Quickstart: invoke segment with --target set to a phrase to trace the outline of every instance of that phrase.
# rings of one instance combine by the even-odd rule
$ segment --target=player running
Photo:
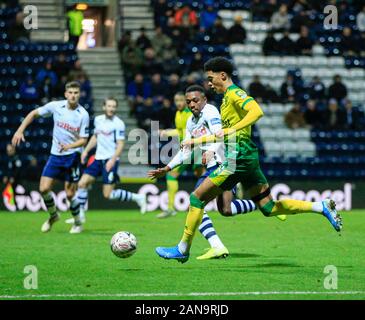
[[[160,130],[160,137],[166,137],[170,136],[174,137],[178,137],[181,144],[185,136],[186,124],[188,120],[192,114],[190,110],[186,105],[185,98],[185,94],[182,92],[177,92],[174,97],[174,102],[177,109],[175,116],[175,129]],[[175,196],[179,189],[178,178],[190,165],[182,165],[167,173],[166,178],[167,189],[168,195],[168,209],[158,214],[156,218],[164,218],[176,215],[174,204]],[[200,165],[193,165],[194,175],[198,177],[203,173],[204,167]]]
[[[79,206],[74,198],[77,187],[77,183],[80,177],[80,157],[81,149],[87,142],[89,135],[89,113],[79,104],[80,94],[80,84],[77,82],[68,82],[65,87],[65,94],[66,100],[51,102],[30,112],[26,117],[15,133],[12,139],[12,144],[16,146],[25,141],[24,132],[29,125],[38,117],[48,117],[53,116],[54,126],[51,153],[42,173],[39,189],[50,216],[42,226],[41,231],[46,232],[50,231],[53,224],[59,220],[60,216],[56,208],[53,197],[51,192],[55,181],[57,179],[65,182],[64,187],[67,197],[70,202],[70,209],[75,221],[69,233],[75,233],[81,225],[79,213]]]
[[[94,159],[86,168],[78,184],[78,189],[76,195],[76,199],[80,206],[84,207],[87,201],[88,195],[88,188],[95,182],[97,177],[102,176],[103,182],[103,195],[106,199],[124,201],[135,201],[140,207],[141,213],[145,213],[147,204],[146,195],[141,195],[121,189],[115,189],[118,178],[117,172],[119,164],[119,159],[122,153],[124,147],[125,133],[125,124],[116,114],[118,103],[116,99],[112,98],[107,98],[104,102],[103,106],[104,114],[95,117],[94,124],[94,133],[81,155],[81,162],[85,164],[89,152],[96,147],[96,151]],[[80,225],[76,233],[82,232],[82,228]],[[65,223],[73,223],[72,219],[68,219]],[[85,216],[80,218],[83,223],[85,222]]]
[[[221,117],[216,107],[207,103],[204,88],[198,85],[192,85],[186,89],[186,102],[193,114],[187,121],[184,141],[200,137],[217,133],[222,129]],[[211,247],[206,253],[196,258],[199,260],[203,260],[215,258],[225,257],[229,255],[228,249],[224,245],[215,231],[213,224],[207,213],[204,212],[203,218],[199,230],[208,241]],[[225,192],[217,198],[218,209],[221,214],[225,216],[231,216],[248,213],[256,210],[256,206],[252,200],[233,200],[233,192],[230,190]],[[202,154],[203,162],[206,166],[207,170],[199,179],[194,189],[197,189],[207,176],[208,177],[223,162],[224,156],[224,147],[223,143],[209,143],[200,147]],[[165,167],[149,171],[148,176],[152,178],[161,178],[175,168],[187,162],[190,163],[192,152],[191,148],[182,148],[176,155]],[[195,154],[199,151],[194,150]]]
[[[205,63],[204,68],[211,88],[218,93],[224,94],[221,107],[222,129],[214,135],[206,136],[185,141],[183,145],[196,145],[213,142],[224,139],[226,159],[222,165],[208,176],[198,188],[190,195],[190,206],[182,239],[176,247],[159,247],[155,249],[159,256],[166,259],[175,259],[183,263],[189,259],[189,254],[194,234],[202,219],[204,208],[207,203],[227,190],[231,190],[239,181],[247,191],[252,199],[263,214],[268,217],[285,214],[312,213],[317,213],[325,216],[337,232],[342,230],[342,219],[335,209],[335,201],[328,199],[318,202],[301,201],[292,199],[274,200],[271,195],[269,185],[260,167],[258,157],[258,149],[251,139],[251,126],[264,115],[258,103],[244,91],[232,82],[233,64],[224,57],[217,57],[209,60]]]

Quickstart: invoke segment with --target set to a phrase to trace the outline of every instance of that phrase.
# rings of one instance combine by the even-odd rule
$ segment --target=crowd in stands
[[[155,28],[153,37],[147,36],[145,29],[141,28],[139,36],[133,40],[130,32],[125,32],[119,44],[119,48],[126,78],[130,112],[136,116],[140,127],[148,129],[150,120],[160,120],[163,126],[171,127],[174,111],[173,94],[184,89],[190,84],[199,83],[209,90],[202,71],[203,64],[210,57],[219,54],[229,56],[227,48],[230,44],[237,43],[244,44],[247,36],[242,17],[238,15],[234,17],[234,24],[227,29],[218,13],[221,3],[208,0],[201,3],[180,2],[163,0],[152,0],[151,4],[155,13],[154,18]],[[360,120],[356,120],[356,124],[348,125],[344,119],[351,119],[345,106],[352,104],[348,97],[348,92],[339,75],[334,78],[333,83],[327,89],[318,76],[309,81],[300,77],[300,70],[288,71],[287,79],[284,79],[279,91],[274,90],[269,83],[262,84],[258,74],[246,90],[259,101],[279,103],[297,103],[287,118],[292,119],[299,112],[303,119],[297,123],[287,126],[292,127],[308,125],[321,128],[323,121],[309,122],[315,111],[319,119],[326,113],[333,115],[334,103],[338,111],[337,119],[329,128],[359,127],[363,122],[362,110],[356,107],[351,107],[360,115]],[[273,0],[263,1],[253,0],[250,6],[253,21],[263,21],[271,24],[271,29],[263,43],[262,51],[264,55],[312,55],[312,46],[319,42],[322,29],[315,28],[317,22],[324,18],[318,14],[322,12],[325,4],[317,1],[304,0],[286,1]],[[365,34],[365,7],[354,1],[352,7],[341,1],[337,5],[340,11],[339,19],[341,34],[335,40],[342,55],[365,55],[365,41],[359,41]],[[208,98],[219,107],[220,98],[208,91]],[[298,33],[297,39],[292,41],[292,33]],[[306,121],[305,112],[312,114]]]
[[[87,75],[78,59],[75,46],[70,43],[36,43],[30,41],[29,32],[25,30],[23,22],[24,17],[23,9],[17,1],[0,0],[0,108],[1,112],[0,121],[0,149],[4,156],[0,158],[0,172],[1,182],[11,182],[19,176],[32,180],[38,180],[40,175],[39,169],[44,165],[50,147],[52,123],[49,119],[39,119],[31,132],[26,131],[26,142],[15,151],[8,144],[13,133],[27,113],[33,109],[54,100],[65,99],[64,94],[66,81],[78,80],[81,85],[81,97],[80,102],[92,116],[92,87]]]
[[[119,50],[127,84],[127,95],[129,100],[130,112],[136,116],[139,126],[147,129],[151,120],[160,120],[162,126],[168,128],[172,126],[172,119],[175,112],[173,101],[174,94],[185,89],[188,85],[199,83],[208,88],[208,83],[204,80],[203,69],[204,62],[210,57],[217,54],[228,56],[228,45],[234,43],[244,43],[247,35],[242,23],[242,17],[238,16],[230,30],[225,27],[217,9],[214,5],[214,1],[205,1],[204,10],[199,12],[186,5],[177,4],[171,7],[167,4],[166,0],[157,0],[152,3],[155,13],[155,29],[152,37],[147,36],[143,26],[137,39],[132,39],[132,34],[126,30],[119,42]],[[210,93],[208,99],[217,99],[217,105],[219,100],[214,94]]]
[[[324,23],[320,25],[318,19],[322,21],[324,17],[321,13],[325,4],[317,3],[318,10],[315,10],[316,6],[308,1],[295,1],[291,7],[283,3],[277,11],[273,12],[271,17],[253,13],[254,18],[266,21],[270,23],[271,29],[264,41],[263,46],[263,53],[266,55],[312,55],[312,48],[314,44],[319,43],[324,44],[325,47],[332,47],[329,43],[335,43],[335,48],[327,51],[327,53],[345,56],[352,56],[365,57],[365,4],[361,9],[359,0],[359,6],[350,6],[344,1],[339,3],[339,25],[332,33],[326,34],[326,29]],[[290,38],[290,33],[297,33],[299,37],[295,41]]]
[[[259,75],[255,75],[247,90],[251,96],[255,97],[257,101],[267,103],[294,103],[293,108],[285,116],[285,122],[288,127],[292,129],[304,127],[310,127],[315,129],[334,130],[361,130],[365,124],[365,119],[363,109],[357,106],[353,106],[351,100],[348,99],[348,90],[345,84],[343,83],[340,75],[334,75],[333,82],[327,89],[323,83],[317,75],[308,83],[302,80],[296,71],[289,72],[278,93],[273,90],[269,84],[264,85],[261,81]]]
[[[90,106],[92,103],[92,99],[91,84],[86,73],[82,68],[79,60],[74,61],[76,62],[66,61],[66,55],[61,53],[52,60],[48,60],[39,70],[34,77],[30,75],[20,84],[19,91],[21,99],[25,104],[34,104],[43,105],[54,100],[64,99],[65,86],[67,82],[77,80],[81,85],[81,95],[80,104]]]

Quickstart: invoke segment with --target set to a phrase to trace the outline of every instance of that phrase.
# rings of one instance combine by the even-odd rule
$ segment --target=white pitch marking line
[[[272,295],[365,295],[365,291],[297,291],[272,291],[262,292],[258,291],[256,292],[203,292],[181,293],[127,293],[105,294],[100,293],[90,294],[56,294],[22,295],[1,295],[0,299],[11,299],[34,298],[77,298],[100,297],[118,297],[122,298],[135,297],[151,297],[192,296],[190,297],[199,296],[249,296]]]

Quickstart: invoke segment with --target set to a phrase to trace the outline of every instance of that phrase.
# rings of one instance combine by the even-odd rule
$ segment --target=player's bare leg
[[[52,190],[54,183],[54,179],[49,177],[42,176],[40,180],[39,190],[42,195],[45,204],[47,208],[47,210],[50,216],[43,224],[41,228],[42,233],[43,232],[49,232],[51,229],[53,224],[59,220],[60,219],[60,215],[58,214],[57,210],[52,194],[51,190]]]

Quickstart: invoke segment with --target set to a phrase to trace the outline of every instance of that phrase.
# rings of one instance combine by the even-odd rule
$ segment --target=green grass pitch
[[[249,215],[226,218],[215,212],[210,214],[219,235],[231,253],[227,259],[200,261],[195,259],[208,247],[206,241],[198,232],[193,243],[190,260],[184,264],[159,258],[155,252],[155,247],[176,245],[182,233],[185,219],[185,213],[179,213],[176,217],[160,220],[155,218],[156,212],[141,215],[138,211],[89,211],[84,233],[76,235],[68,234],[70,226],[63,222],[70,214],[63,214],[62,221],[58,222],[50,233],[42,234],[39,229],[46,218],[46,213],[10,213],[0,212],[0,299],[171,299],[361,299],[365,299],[365,253],[364,249],[365,221],[365,211],[357,210],[343,213],[344,229],[340,237],[325,218],[312,214],[307,214],[288,217],[287,221],[281,222],[275,218],[265,218],[258,212]],[[138,249],[134,256],[127,259],[120,259],[114,256],[110,250],[109,242],[114,233],[125,229],[135,234],[138,241]],[[29,275],[23,272],[27,265],[37,266],[38,274],[38,290],[28,290],[24,289],[24,279]],[[328,290],[324,286],[326,274],[324,270],[327,265],[334,265],[337,269],[337,289]]]

